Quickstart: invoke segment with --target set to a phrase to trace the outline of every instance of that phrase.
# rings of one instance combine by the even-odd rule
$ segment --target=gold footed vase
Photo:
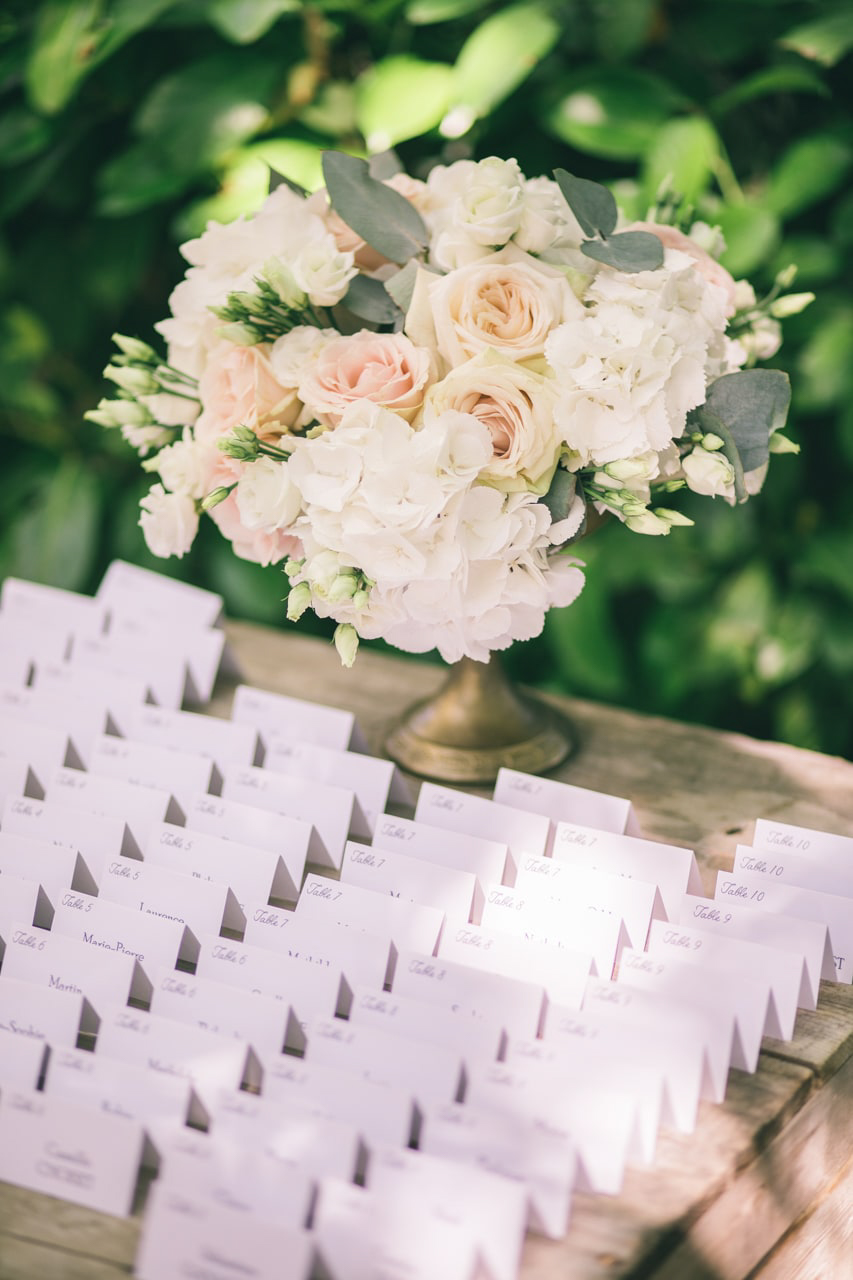
[[[493,653],[488,664],[464,658],[451,666],[446,681],[434,696],[413,706],[388,736],[385,746],[388,756],[409,772],[425,778],[454,785],[492,784],[501,766],[534,774],[553,769],[570,755],[577,745],[575,730],[567,719],[542,701],[519,690],[507,676],[498,656]]]

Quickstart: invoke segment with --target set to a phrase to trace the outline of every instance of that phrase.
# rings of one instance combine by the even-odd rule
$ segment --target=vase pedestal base
[[[464,659],[452,666],[445,683],[433,697],[414,706],[392,730],[384,743],[387,755],[404,769],[418,776],[455,785],[483,785],[493,783],[501,766],[533,774],[554,769],[576,749],[576,731],[567,719],[541,701],[520,692],[508,679],[494,654],[487,664]]]

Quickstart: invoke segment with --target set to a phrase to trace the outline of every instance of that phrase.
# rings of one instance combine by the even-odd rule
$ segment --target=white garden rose
[[[154,555],[163,558],[174,556],[181,558],[190,548],[197,533],[199,520],[195,502],[183,493],[166,493],[161,484],[155,484],[140,502],[141,514],[138,522],[143,532],[147,546]]]
[[[529,490],[540,495],[547,490],[563,445],[553,423],[554,393],[552,380],[520,364],[492,352],[487,351],[452,370],[444,379],[430,388],[426,397],[427,412],[436,416],[450,409],[475,416],[489,431],[492,442],[493,457],[481,473],[481,479],[507,492]]]
[[[512,240],[518,247],[530,253],[542,253],[555,246],[578,248],[585,237],[575,217],[564,198],[557,183],[545,176],[528,180],[524,184],[524,195],[522,212],[518,228]]]
[[[430,258],[444,269],[452,269],[472,260],[478,251],[474,247],[469,255],[466,246],[494,249],[505,245],[519,227],[523,211],[524,195],[522,176],[516,161],[489,157],[479,162],[460,161],[448,167],[438,166],[429,173],[423,211],[431,231]]]
[[[156,469],[166,489],[174,493],[181,493],[199,501],[209,491],[211,475],[220,456],[217,450],[194,438],[190,430],[185,430],[182,439],[160,450],[156,459]]]
[[[301,509],[301,495],[291,479],[288,462],[267,457],[261,457],[243,468],[235,490],[237,506],[242,524],[248,530],[262,530],[268,532],[289,527],[296,519]]]
[[[511,248],[439,277],[422,271],[407,318],[407,332],[422,342],[432,331],[437,350],[451,369],[490,347],[518,361],[542,355],[547,334],[570,317],[583,315],[583,308],[562,274]]]

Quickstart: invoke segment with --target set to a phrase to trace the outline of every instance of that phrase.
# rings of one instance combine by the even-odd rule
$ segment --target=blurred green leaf
[[[592,7],[592,15],[595,26],[595,51],[602,60],[610,62],[627,57],[638,52],[647,41],[659,20],[660,0],[606,0]]]
[[[853,603],[853,527],[829,532],[822,532],[819,536],[811,538],[798,554],[796,564],[796,575],[802,583],[818,583],[835,589]]]
[[[759,206],[744,203],[723,205],[713,218],[719,224],[726,243],[726,248],[721,258],[722,265],[736,278],[747,276],[768,259],[778,243],[780,236],[779,220],[768,210]]]
[[[487,7],[487,0],[411,0],[406,9],[406,19],[414,25],[428,25],[454,19]]]
[[[301,13],[303,7],[301,0],[214,0],[208,6],[208,19],[215,28],[228,39],[238,44],[247,44],[256,41],[268,31],[283,14]]]
[[[556,43],[561,30],[545,3],[521,3],[498,10],[477,27],[462,46],[454,67],[452,100],[456,110],[468,108],[470,119],[485,115],[514,91],[530,74]],[[456,136],[455,128],[448,136]]]
[[[229,543],[215,532],[206,548],[208,558],[209,582],[212,589],[223,595],[227,615],[234,617],[238,616],[257,622],[287,630],[285,602],[288,590],[288,582],[280,565],[263,567],[236,557]]]
[[[853,309],[846,307],[831,312],[818,321],[811,336],[798,354],[796,387],[799,411],[822,410],[846,401],[853,390]]]
[[[577,695],[590,695],[617,699],[624,690],[626,679],[625,661],[611,613],[609,595],[604,577],[587,573],[585,586],[577,600],[568,609],[554,609],[546,615],[545,635],[552,660],[562,676],[565,688]]]
[[[713,115],[720,116],[760,97],[786,93],[811,93],[826,97],[831,96],[831,91],[819,74],[809,66],[794,62],[787,64],[764,68],[745,78],[711,101],[708,108]]]
[[[356,132],[355,86],[339,81],[332,81],[322,86],[314,99],[298,113],[298,120],[307,128],[337,139]]]
[[[662,127],[646,154],[643,169],[643,185],[648,203],[653,202],[663,182],[669,178],[675,191],[690,203],[695,203],[704,192],[716,167],[720,152],[719,138],[710,122],[698,115],[671,121]]]
[[[103,496],[98,478],[93,469],[82,459],[67,457],[62,459],[34,500],[12,528],[9,543],[9,573],[39,582],[43,582],[73,590],[85,588],[95,560]]]
[[[356,84],[356,121],[370,152],[382,152],[401,142],[427,132],[438,126],[447,108],[454,79],[454,71],[448,64],[424,61],[409,55],[400,55],[379,61],[360,77]]]
[[[99,215],[107,217],[123,217],[173,197],[183,192],[192,182],[192,171],[176,172],[158,154],[154,153],[144,144],[138,144],[114,159],[98,175],[98,195],[96,210]]]
[[[841,269],[841,257],[838,247],[822,235],[803,234],[786,237],[775,254],[770,267],[772,274],[793,264],[797,266],[796,287],[815,287],[834,281]]]
[[[175,223],[175,237],[182,241],[201,233],[209,220],[227,223],[240,215],[253,213],[261,207],[268,193],[270,168],[308,190],[315,190],[324,185],[321,163],[322,150],[316,144],[294,139],[271,139],[234,152],[223,176],[221,189],[217,194],[187,206]]]
[[[0,166],[11,166],[32,158],[46,147],[51,139],[51,129],[43,119],[22,106],[9,108],[4,114],[0,115]]]
[[[794,28],[781,37],[780,44],[804,56],[828,66],[834,66],[853,46],[853,11],[846,5],[833,13],[829,13]]]
[[[627,67],[604,67],[562,79],[559,84],[560,96],[543,110],[542,122],[554,135],[581,151],[596,155],[620,159],[640,157],[655,139],[658,129],[677,110],[684,106],[684,97],[663,80],[647,72]]]
[[[763,198],[764,205],[780,217],[788,218],[813,205],[838,188],[849,170],[853,156],[850,145],[837,137],[827,134],[816,134],[794,142],[771,172]]]

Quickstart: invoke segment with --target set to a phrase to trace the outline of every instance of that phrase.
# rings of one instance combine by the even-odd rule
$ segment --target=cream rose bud
[[[415,291],[407,320],[413,327],[412,332],[425,333],[431,319],[438,351],[451,368],[490,348],[515,360],[523,360],[542,355],[549,332],[570,318],[583,316],[583,307],[562,275],[510,249],[490,256],[487,260],[457,269],[442,277],[426,280],[426,286]]]
[[[348,405],[360,400],[368,400],[391,410],[410,422],[422,406],[424,389],[431,371],[431,357],[427,350],[418,347],[404,334],[380,334],[363,331],[331,341],[321,348],[315,361],[309,366],[298,387],[298,394],[308,409],[327,425],[337,425]]]
[[[294,279],[314,306],[332,306],[341,300],[346,292],[350,281],[357,273],[353,253],[338,250],[333,237],[329,233],[321,239],[310,241],[302,246],[290,264]]]
[[[174,556],[181,558],[190,548],[198,530],[199,518],[194,501],[182,493],[166,493],[162,485],[156,483],[140,502],[141,514],[138,522],[143,532],[147,546],[154,555],[163,558]]]
[[[241,522],[246,529],[270,532],[291,526],[301,511],[301,496],[290,475],[288,462],[263,457],[244,467],[236,487],[236,500]]]
[[[700,494],[713,497],[720,496],[729,499],[734,493],[735,472],[730,461],[720,452],[710,452],[701,447],[696,447],[683,457],[681,465],[684,477],[690,489]]]
[[[552,380],[489,350],[457,367],[440,382],[433,385],[428,392],[425,412],[438,415],[448,410],[471,414],[487,427],[492,440],[492,459],[480,473],[480,479],[507,492],[529,489],[540,494],[547,490],[563,446],[553,421],[554,396]]]

